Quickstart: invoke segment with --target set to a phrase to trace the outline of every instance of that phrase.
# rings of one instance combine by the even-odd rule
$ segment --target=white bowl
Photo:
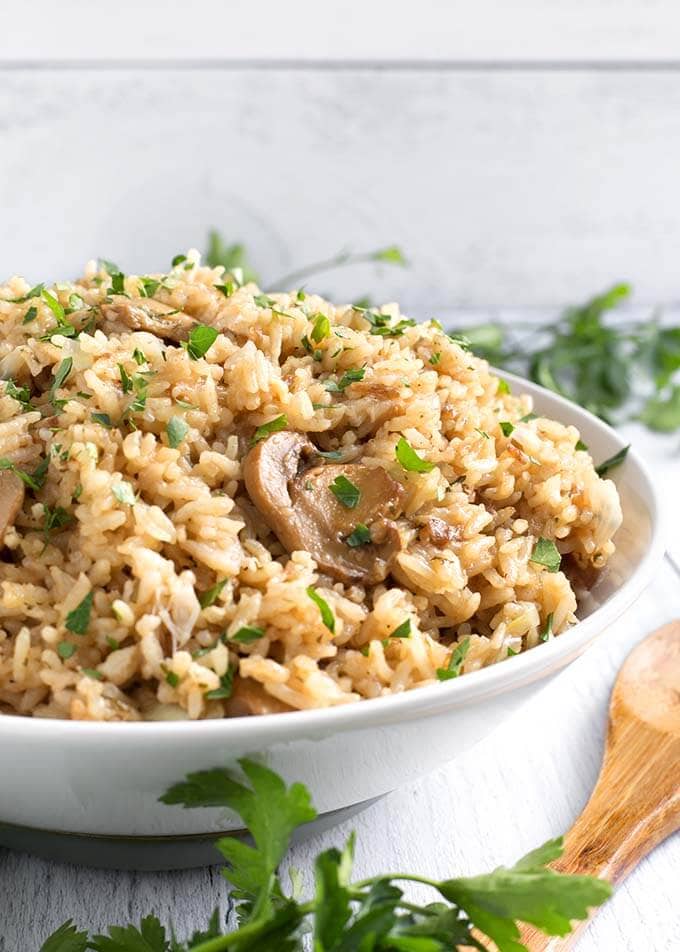
[[[397,695],[336,708],[257,717],[194,722],[98,723],[32,719],[9,716],[0,719],[0,823],[70,833],[148,838],[214,834],[240,827],[239,819],[220,810],[187,810],[158,803],[158,796],[188,772],[218,766],[234,766],[240,756],[259,756],[290,781],[301,780],[309,787],[319,813],[340,810],[384,794],[471,747],[579,654],[632,604],[651,579],[663,553],[659,502],[648,470],[632,448],[624,464],[612,474],[622,498],[624,522],[616,538],[617,553],[581,610],[579,623],[567,633],[514,658],[463,677]],[[611,456],[624,445],[620,437],[600,420],[569,402],[525,380],[506,374],[516,392],[531,393],[539,412],[578,427],[596,462]]]

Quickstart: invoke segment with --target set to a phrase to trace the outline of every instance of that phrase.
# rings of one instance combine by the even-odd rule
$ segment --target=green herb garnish
[[[9,377],[5,382],[5,391],[7,395],[19,402],[25,412],[32,409],[31,396],[29,388],[25,386],[20,387]]]
[[[77,607],[68,613],[66,617],[65,624],[66,629],[75,634],[82,635],[86,633],[89,626],[94,594],[91,589]]]
[[[225,673],[220,678],[220,687],[209,691],[205,694],[205,698],[211,700],[218,700],[227,699],[231,696],[233,689],[233,679],[236,672],[236,666],[230,666]]]
[[[166,426],[166,431],[170,448],[177,448],[183,441],[189,430],[189,426],[184,419],[178,416],[171,417]]]
[[[411,619],[409,617],[393,630],[389,637],[401,639],[409,638],[411,635]]]
[[[82,673],[87,676],[95,680],[103,680],[103,676],[101,672],[95,669],[89,668],[82,668]]]
[[[315,317],[313,327],[310,334],[311,340],[317,343],[330,336],[331,332],[331,326],[329,318],[325,315],[319,312]]]
[[[175,688],[179,685],[181,678],[174,671],[168,670],[165,673],[165,680],[171,687]]]
[[[192,360],[197,360],[204,356],[214,343],[218,335],[218,331],[213,327],[201,324],[197,324],[190,332],[188,340],[181,343]]]
[[[271,434],[285,429],[288,424],[287,418],[285,414],[281,415],[262,425],[257,428],[251,440],[251,445],[253,445]]]
[[[125,481],[115,483],[112,487],[112,493],[119,502],[123,504],[133,506],[136,501],[134,490],[131,484]]]
[[[342,392],[353,383],[360,381],[365,377],[365,368],[353,368],[345,372],[339,382],[329,380],[325,382],[324,387],[329,392]]]
[[[345,476],[341,474],[330,484],[329,489],[340,503],[348,509],[354,509],[358,504],[361,494],[360,489]]]
[[[330,607],[323,597],[318,594],[313,586],[309,586],[306,590],[307,594],[312,601],[316,604],[319,609],[322,621],[325,626],[331,633],[335,634],[335,617]]]
[[[458,677],[461,672],[463,664],[469,650],[471,641],[469,635],[459,644],[452,651],[446,668],[437,668],[436,673],[438,680],[443,681]]]
[[[364,523],[358,523],[350,534],[346,537],[345,542],[351,547],[359,547],[371,543],[371,535],[370,530]]]
[[[70,524],[73,520],[71,514],[61,506],[52,507],[43,504],[43,525],[42,530],[47,544],[51,532],[56,529],[62,528]]]
[[[399,440],[395,448],[395,457],[404,469],[409,472],[428,473],[435,467],[435,464],[422,459],[411,446],[406,439],[402,436]]]
[[[514,430],[514,426],[511,422],[507,421],[500,421],[499,426],[504,437],[509,437]]]
[[[342,849],[330,848],[316,856],[311,897],[301,897],[297,880],[286,890],[279,870],[296,830],[317,817],[307,788],[299,782],[289,786],[267,766],[247,758],[239,761],[242,775],[219,767],[190,774],[162,795],[161,802],[190,809],[218,808],[238,813],[251,836],[247,842],[229,836],[216,843],[227,864],[224,872],[232,887],[230,902],[236,905],[236,925],[221,925],[231,919],[214,910],[205,929],[182,942],[153,915],[146,915],[138,926],[109,926],[107,937],[79,930],[68,919],[43,945],[40,952],[85,952],[86,947],[105,952],[219,952],[229,949],[257,952],[293,952],[301,948],[300,935],[307,935],[315,952],[349,952],[389,950],[404,952],[440,952],[482,947],[474,931],[486,935],[484,949],[492,944],[506,952],[520,949],[517,921],[527,921],[548,935],[568,935],[573,919],[586,920],[590,907],[599,905],[611,895],[611,886],[601,879],[557,873],[547,866],[562,854],[562,839],[554,840],[531,852],[510,868],[500,867],[487,875],[439,880],[409,873],[381,874],[353,882],[354,833]],[[427,887],[438,901],[406,897],[402,886],[411,881]],[[229,695],[231,686],[209,694]]]
[[[540,536],[535,545],[531,555],[529,561],[542,565],[547,568],[549,572],[558,572],[561,562],[561,556],[554,542]]]
[[[607,474],[610,470],[619,466],[625,459],[631,446],[628,445],[609,458],[604,461],[597,466],[595,468],[596,473],[601,477]]]
[[[92,412],[91,417],[92,421],[101,425],[107,428],[112,428],[113,424],[110,415],[106,413],[100,412]]]
[[[42,478],[32,475],[16,466],[12,461],[6,458],[0,458],[0,470],[7,470],[11,471],[28,487],[35,492],[42,488],[44,484],[44,472]]]
[[[553,623],[554,613],[550,612],[547,616],[545,626],[539,634],[540,641],[545,642],[549,640],[554,637],[553,632]]]
[[[71,357],[67,357],[58,365],[50,388],[49,395],[50,402],[57,408],[62,408],[65,401],[58,401],[56,398],[56,391],[62,387],[72,370],[73,361]]]
[[[122,389],[124,394],[131,392],[132,388],[132,381],[130,377],[127,373],[123,365],[119,363],[118,366],[120,376],[121,384]]]
[[[245,644],[249,644],[263,637],[265,633],[263,628],[255,626],[242,626],[237,630],[235,634],[229,637],[229,641],[241,643]]]
[[[38,311],[36,306],[32,305],[27,310],[24,316],[22,323],[24,325],[32,322],[37,317]]]
[[[199,603],[202,609],[204,609],[213,605],[228,582],[227,578],[221,580],[204,592],[198,596]]]

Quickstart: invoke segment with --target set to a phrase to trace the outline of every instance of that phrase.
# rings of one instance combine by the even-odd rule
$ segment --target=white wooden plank
[[[399,299],[408,308],[421,306],[428,317],[444,306],[548,305],[572,302],[623,278],[634,282],[639,300],[662,304],[678,298],[677,249],[680,245],[680,190],[677,186],[677,157],[680,152],[680,73],[588,72],[495,73],[269,71],[123,71],[19,71],[4,74],[0,86],[0,206],[3,210],[0,251],[3,272],[22,271],[37,280],[77,273],[87,257],[104,254],[130,270],[165,266],[178,248],[201,244],[211,223],[248,243],[261,270],[270,278],[347,246],[360,250],[398,241],[414,264],[409,271],[385,267],[382,280],[370,283],[368,270],[347,270],[317,285],[343,298],[373,288],[377,299]]]
[[[38,60],[193,60],[205,58],[234,61],[267,60],[342,62],[362,60],[482,61],[559,61],[568,62],[633,60],[653,63],[680,57],[678,8],[672,0],[523,0],[510,3],[498,0],[422,0],[416,5],[380,0],[359,3],[346,0],[331,5],[308,0],[275,3],[270,0],[207,0],[191,6],[182,0],[167,0],[162,5],[136,0],[118,0],[114,7],[80,0],[36,0],[12,6],[7,27],[0,34],[0,59],[5,61]]]
[[[647,632],[680,612],[677,577],[665,566],[649,592],[591,650],[477,748],[450,765],[394,793],[353,820],[293,850],[289,863],[306,872],[307,890],[312,859],[320,849],[341,843],[353,827],[358,832],[356,877],[401,869],[434,877],[473,873],[511,862],[538,843],[563,832],[570,825],[586,801],[599,770],[609,692],[619,666],[633,644]],[[0,850],[0,951],[5,952],[34,952],[46,934],[68,916],[97,928],[111,922],[129,922],[153,909],[183,935],[204,924],[213,907],[225,897],[225,885],[215,869],[169,874],[119,874],[60,866]],[[664,843],[627,879],[578,944],[579,952],[639,952],[670,952],[677,947],[680,919],[675,888],[680,874],[680,842],[677,837]]]

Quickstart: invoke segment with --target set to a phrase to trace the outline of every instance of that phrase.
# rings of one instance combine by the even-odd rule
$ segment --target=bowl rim
[[[650,522],[650,538],[643,556],[629,577],[617,591],[563,636],[539,645],[510,659],[510,663],[497,663],[467,674],[463,677],[377,698],[337,706],[263,715],[213,719],[127,722],[81,721],[13,715],[0,715],[3,732],[30,740],[79,741],[119,745],[124,737],[133,744],[156,739],[171,740],[174,736],[185,741],[212,738],[218,741],[238,737],[239,742],[285,741],[307,736],[320,736],[355,728],[366,728],[439,713],[443,710],[458,708],[522,686],[548,675],[579,655],[591,641],[631,605],[649,583],[665,551],[661,502],[650,470],[635,449],[631,446],[623,466],[635,468]],[[588,411],[558,394],[514,374],[492,368],[493,372],[535,397],[586,421],[616,452],[627,445],[625,440],[611,427]]]

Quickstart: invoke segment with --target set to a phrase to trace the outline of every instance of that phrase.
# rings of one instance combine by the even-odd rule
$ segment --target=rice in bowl
[[[577,585],[607,563],[622,515],[615,485],[598,477],[575,428],[532,414],[529,397],[516,395],[435,321],[420,325],[401,317],[395,305],[372,311],[334,305],[303,291],[269,295],[204,266],[192,251],[165,275],[123,276],[114,266],[90,263],[82,280],[45,289],[14,278],[0,288],[0,532],[0,713],[47,717],[107,720],[219,717],[337,705],[418,687],[504,660],[566,631],[575,621]]]

